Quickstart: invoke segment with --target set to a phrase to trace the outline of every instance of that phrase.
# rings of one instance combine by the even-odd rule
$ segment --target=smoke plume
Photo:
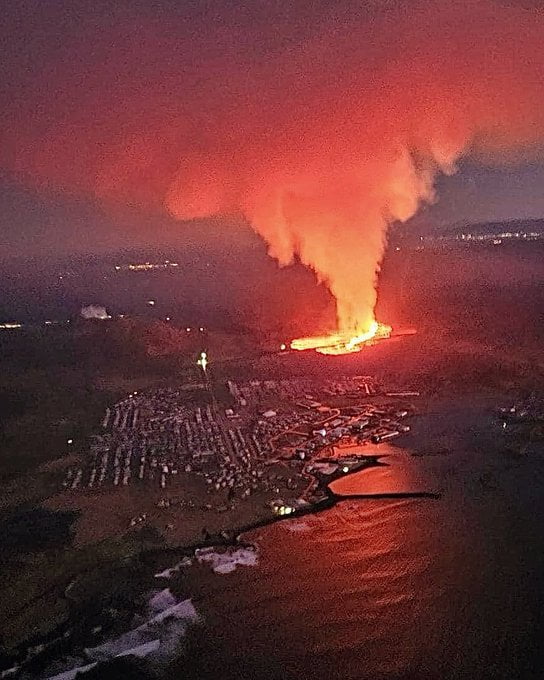
[[[111,318],[104,306],[100,305],[90,304],[92,305],[85,306],[81,308],[80,313],[81,317],[85,319],[93,319],[106,320]]]
[[[144,25],[136,22],[115,41],[104,30],[77,60],[62,64],[63,89],[54,103],[42,87],[36,90],[52,122],[45,133],[36,132],[20,114],[14,124],[18,146],[10,167],[25,179],[80,190],[92,190],[103,200],[164,205],[177,220],[242,214],[267,243],[270,255],[284,265],[298,258],[326,284],[336,299],[339,330],[357,333],[367,330],[374,317],[377,277],[390,223],[410,219],[422,203],[435,201],[433,186],[437,173],[452,173],[462,155],[471,154],[486,162],[502,162],[539,154],[544,132],[544,14],[538,9],[490,0],[383,2],[311,4],[321,10],[290,10],[270,2],[262,12],[236,7],[229,16],[201,16],[198,30],[178,17],[167,28],[157,16]],[[79,77],[84,62],[88,79]]]

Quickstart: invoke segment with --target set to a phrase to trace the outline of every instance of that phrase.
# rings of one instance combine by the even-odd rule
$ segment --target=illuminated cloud
[[[217,16],[170,17],[167,10],[147,20],[133,15],[106,29],[85,31],[65,47],[60,63],[45,65],[12,106],[8,118],[8,167],[25,182],[77,192],[91,192],[102,200],[154,208],[163,205],[176,219],[185,220],[212,215],[243,215],[268,244],[270,254],[283,265],[300,258],[329,288],[336,300],[339,330],[364,334],[374,319],[375,284],[391,221],[409,219],[423,202],[435,201],[433,186],[437,173],[452,173],[462,155],[471,154],[495,163],[539,153],[544,132],[544,15],[538,10],[491,0],[384,2],[346,3],[314,13],[269,6],[259,14],[235,5],[229,10],[217,5]]]

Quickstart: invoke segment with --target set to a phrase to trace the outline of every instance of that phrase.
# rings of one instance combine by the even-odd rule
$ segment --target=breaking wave
[[[46,680],[73,680],[77,675],[91,669],[99,663],[109,661],[115,658],[131,656],[141,658],[147,657],[151,663],[163,663],[172,659],[179,650],[179,644],[190,626],[200,622],[200,618],[190,599],[178,601],[168,588],[160,591],[154,591],[149,600],[147,618],[144,623],[131,630],[92,648],[86,648],[78,666],[49,677]]]

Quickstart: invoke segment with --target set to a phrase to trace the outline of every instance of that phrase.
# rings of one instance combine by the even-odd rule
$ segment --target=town
[[[220,404],[208,388],[209,403],[199,405],[189,402],[184,389],[166,388],[142,393],[133,392],[106,410],[98,432],[91,437],[83,463],[69,468],[62,483],[65,491],[92,493],[107,486],[120,487],[137,484],[161,490],[158,507],[176,506],[219,511],[231,509],[252,495],[264,495],[264,502],[276,513],[299,502],[315,502],[315,473],[351,472],[364,455],[372,455],[373,445],[405,435],[411,430],[406,420],[415,411],[411,402],[420,395],[413,391],[387,391],[373,377],[358,376],[332,380],[295,379],[273,380],[253,380],[244,383],[226,382],[230,405]],[[179,479],[198,477],[206,483],[205,500],[179,497]],[[145,513],[130,520],[132,526],[145,521]]]

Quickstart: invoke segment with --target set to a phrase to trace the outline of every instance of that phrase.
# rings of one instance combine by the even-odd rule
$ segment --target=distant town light
[[[158,270],[165,269],[173,267],[179,267],[178,263],[167,260],[163,262],[153,263],[149,262],[139,263],[131,263],[123,265],[116,265],[115,268],[116,271],[124,270],[127,271],[138,272],[152,270]]]
[[[165,319],[166,321],[170,321],[170,317],[168,315]]]
[[[204,328],[203,327],[199,327],[199,331],[202,332],[204,331]]]
[[[67,444],[71,445],[72,443],[73,445],[73,439],[68,439],[67,442]]]
[[[190,332],[191,330],[190,326],[189,328],[188,326],[186,329],[186,332]]]
[[[153,306],[155,305],[155,300],[148,300],[147,303],[148,305]]]
[[[283,342],[280,346],[280,350],[283,351],[287,349],[287,345],[284,343]]]

